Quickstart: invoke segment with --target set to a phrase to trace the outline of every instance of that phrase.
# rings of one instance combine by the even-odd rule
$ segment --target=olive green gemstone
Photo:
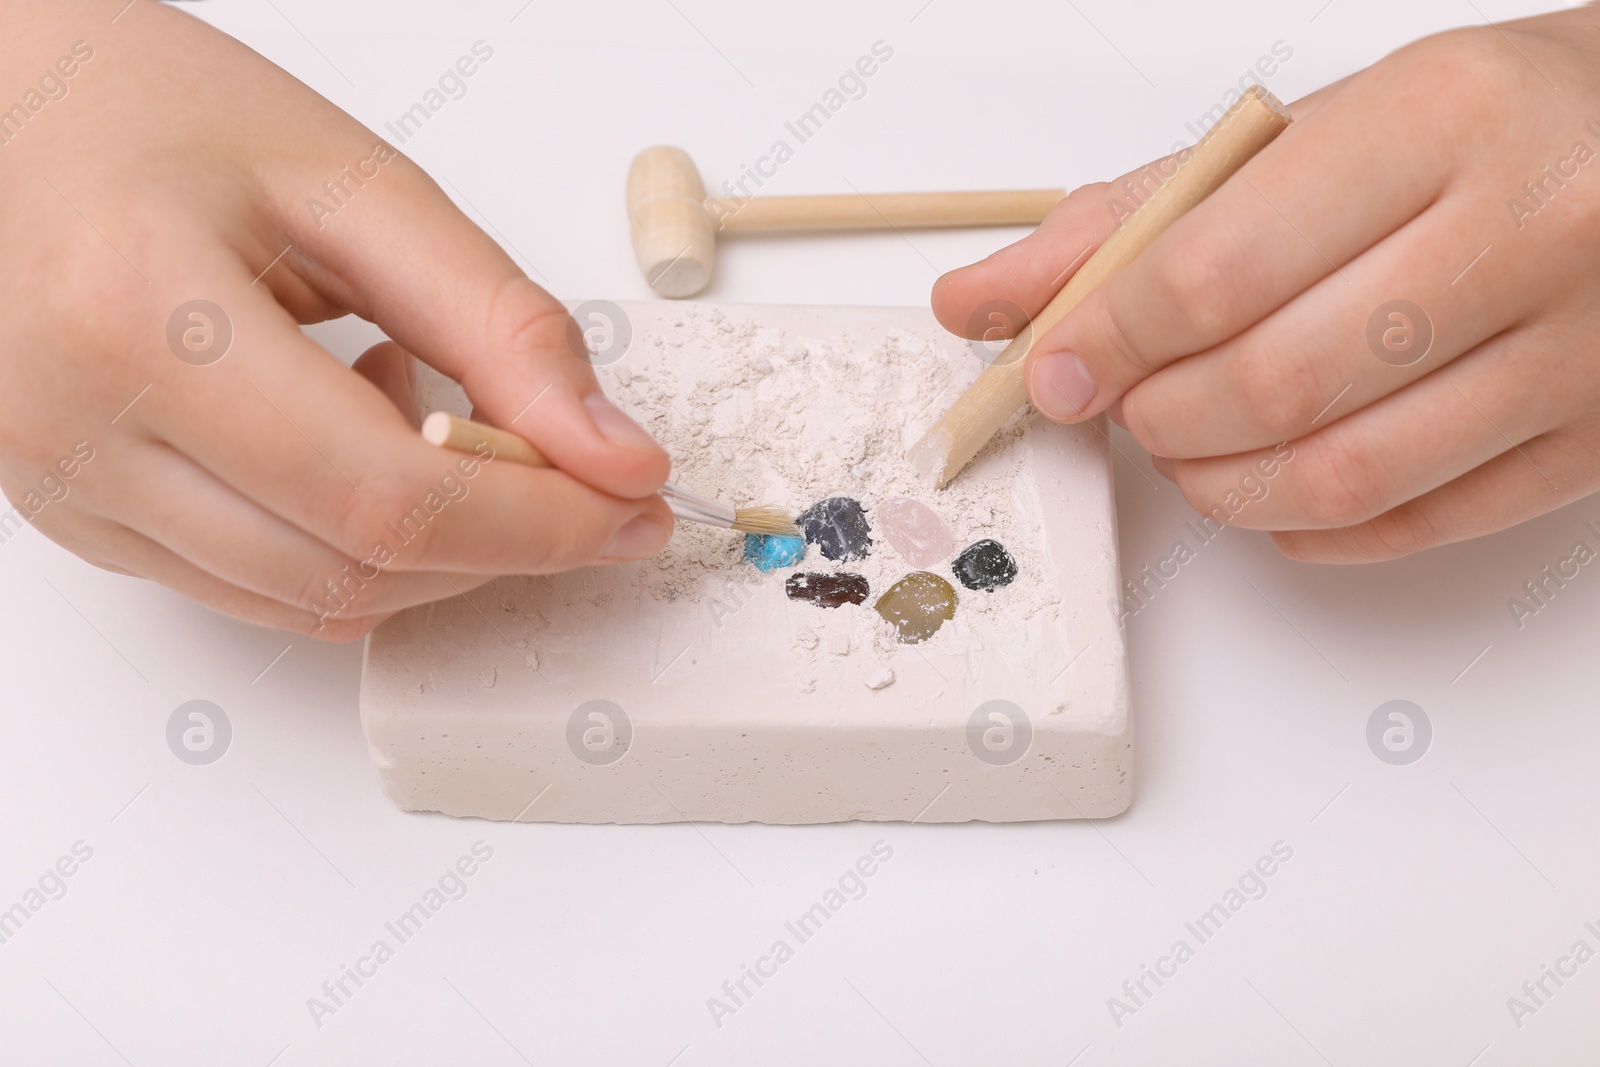
[[[930,637],[948,620],[953,618],[957,601],[956,592],[949,582],[932,572],[912,572],[894,584],[876,601],[875,610],[895,626],[901,643],[918,644]]]

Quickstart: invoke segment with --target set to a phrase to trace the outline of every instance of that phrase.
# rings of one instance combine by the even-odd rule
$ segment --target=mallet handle
[[[719,231],[727,232],[819,230],[871,230],[971,226],[1038,225],[1065,194],[1061,189],[755,197],[743,200],[708,197],[705,205]]]

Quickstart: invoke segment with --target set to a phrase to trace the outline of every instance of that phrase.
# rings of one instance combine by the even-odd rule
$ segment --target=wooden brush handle
[[[422,436],[428,443],[462,453],[477,453],[484,444],[493,449],[493,458],[533,467],[554,467],[545,456],[525,440],[506,431],[441,411],[436,411],[427,416],[422,425]],[[666,483],[658,492],[676,517],[743,533],[799,533],[787,516],[782,516],[782,528],[773,528],[774,518],[764,513],[778,510],[769,508],[739,510]]]
[[[1176,172],[1110,236],[1018,336],[934,424],[908,455],[918,472],[942,487],[959,472],[1027,399],[1023,375],[1025,358],[1034,341],[1055,326],[1092,290],[1131,261],[1161,233],[1216,189],[1290,124],[1290,114],[1270,92],[1254,85],[1179,163]]]
[[[498,428],[436,410],[425,418],[422,427],[422,436],[428,443],[462,453],[478,452],[480,445],[488,445],[494,451],[494,458],[532,467],[548,468],[554,466],[541,452],[521,437]]]
[[[907,229],[914,228],[1015,225],[1037,225],[1065,195],[1062,189],[842,195],[811,195],[756,197],[741,201],[710,198],[705,202],[719,232]]]

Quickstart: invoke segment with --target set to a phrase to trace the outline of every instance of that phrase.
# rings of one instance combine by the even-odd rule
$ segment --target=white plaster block
[[[956,619],[925,645],[896,647],[889,659],[861,653],[871,640],[864,611],[824,613],[783,596],[783,570],[764,577],[753,569],[733,613],[708,613],[706,602],[669,601],[643,594],[636,579],[651,561],[548,578],[504,578],[463,597],[401,612],[369,637],[361,685],[361,717],[385,791],[403,809],[506,820],[602,823],[697,821],[808,823],[852,820],[1017,821],[1116,815],[1130,803],[1132,746],[1124,636],[1113,613],[1119,577],[1109,446],[1101,426],[1058,427],[1034,416],[1008,448],[1023,451],[1015,483],[996,501],[1036,535],[1043,573],[1025,573],[1017,580],[1045,584],[1060,607],[1031,621],[1013,648]],[[866,347],[898,330],[933,338],[945,362],[928,368],[960,387],[977,364],[963,341],[946,336],[926,310],[834,307],[726,307],[727,316],[779,330],[791,341],[846,338]],[[635,337],[621,374],[647,374],[665,350],[642,339],[673,334],[685,304],[624,304]],[[459,389],[423,368],[424,406],[466,412]],[[1017,459],[990,451],[961,477],[978,478]],[[810,674],[795,667],[802,651],[814,657]],[[889,411],[884,419],[908,423],[914,413]],[[1015,706],[990,719],[993,700]]]

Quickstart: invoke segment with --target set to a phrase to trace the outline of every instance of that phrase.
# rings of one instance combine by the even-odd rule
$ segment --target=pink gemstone
[[[937,514],[920,501],[908,497],[890,501],[873,509],[872,520],[874,527],[911,566],[921,568],[933,566],[950,558],[954,551],[954,543],[951,535]]]

